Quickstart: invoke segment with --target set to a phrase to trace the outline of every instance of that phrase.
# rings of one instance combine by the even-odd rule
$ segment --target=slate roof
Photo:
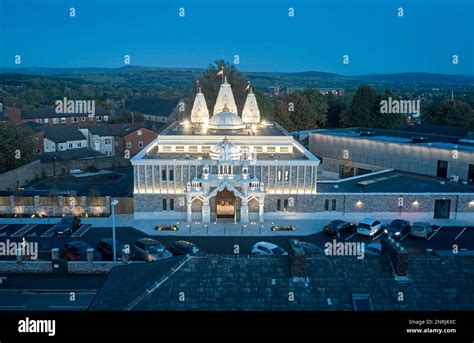
[[[78,117],[87,116],[87,114],[81,113],[61,113],[59,114],[55,112],[55,107],[52,106],[48,107],[43,107],[38,109],[27,111],[22,111],[20,116],[24,119],[37,119],[44,118],[65,117]],[[101,107],[95,107],[95,115],[103,116],[104,115],[111,115],[107,110]]]
[[[99,125],[92,125],[85,127],[81,127],[81,128],[89,130],[89,132],[93,135],[102,136],[100,137],[109,136],[113,136],[113,134],[111,128],[110,129],[109,125],[101,124]]]
[[[139,97],[139,98],[127,100],[125,105],[130,111],[145,114],[157,116],[168,117],[170,116],[174,109],[178,104],[180,100],[179,98],[170,98],[148,97]]]
[[[120,136],[122,137],[127,135],[139,129],[144,128],[146,127],[144,123],[119,123],[115,124],[108,124],[108,128],[112,131],[113,136]]]
[[[100,153],[89,148],[85,147],[86,148],[81,148],[71,149],[63,151],[44,153],[38,156],[42,163],[47,162],[52,162],[55,156],[57,161],[66,160],[66,161],[75,160],[85,159],[105,156]]]
[[[391,264],[387,255],[358,260],[354,257],[337,257],[317,256],[306,259],[306,279],[295,279],[291,277],[288,257],[205,256],[194,256],[186,259],[161,261],[145,265],[132,265],[114,268],[89,309],[93,310],[353,310],[352,293],[369,293],[375,310],[474,310],[474,291],[471,286],[474,275],[474,257],[410,256],[409,283],[400,283],[394,280]],[[404,292],[404,301],[398,301],[399,291]],[[289,292],[294,292],[294,301],[288,301]],[[179,292],[184,292],[185,300],[180,302]],[[170,269],[174,263],[175,270]]]
[[[62,143],[70,141],[87,140],[87,137],[75,126],[61,126],[59,127],[48,127],[44,129],[45,137],[46,138],[56,143]]]

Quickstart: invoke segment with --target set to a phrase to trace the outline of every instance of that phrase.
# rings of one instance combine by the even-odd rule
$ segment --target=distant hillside
[[[276,85],[283,89],[289,87],[293,88],[318,87],[336,87],[354,89],[363,83],[368,83],[376,87],[395,87],[399,86],[428,87],[453,87],[474,88],[474,76],[469,76],[427,73],[368,74],[370,75],[349,76],[332,73],[313,71],[285,73],[277,72],[242,72],[256,88],[264,90]],[[0,68],[0,73],[15,73],[58,77],[71,77],[81,79],[87,82],[108,83],[125,83],[135,86],[157,86],[170,87],[182,90],[188,89],[204,70],[199,68],[170,68],[139,66],[126,66],[118,68]]]

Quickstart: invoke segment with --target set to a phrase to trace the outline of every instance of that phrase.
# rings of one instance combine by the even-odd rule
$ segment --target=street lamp
[[[118,205],[119,201],[117,199],[113,199],[111,203],[112,207],[112,222],[113,246],[113,263],[115,264],[117,259],[116,258],[116,244],[115,221],[115,206]]]

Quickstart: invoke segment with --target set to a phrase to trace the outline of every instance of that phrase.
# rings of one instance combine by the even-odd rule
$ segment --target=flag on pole
[[[218,77],[222,77],[223,75],[223,68],[224,70],[223,66],[222,69],[215,75]]]
[[[244,91],[244,92],[248,91],[250,88],[250,81],[245,88]]]

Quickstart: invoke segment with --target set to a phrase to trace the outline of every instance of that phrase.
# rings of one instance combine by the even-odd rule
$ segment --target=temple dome
[[[227,130],[240,129],[245,128],[245,124],[241,118],[235,113],[229,112],[227,108],[224,108],[224,111],[217,113],[211,117],[208,123],[208,127],[212,129],[229,129]]]
[[[209,154],[212,159],[221,161],[222,162],[235,160],[239,160],[242,154],[240,148],[236,145],[230,141],[226,137],[224,140],[218,143],[211,148]]]

